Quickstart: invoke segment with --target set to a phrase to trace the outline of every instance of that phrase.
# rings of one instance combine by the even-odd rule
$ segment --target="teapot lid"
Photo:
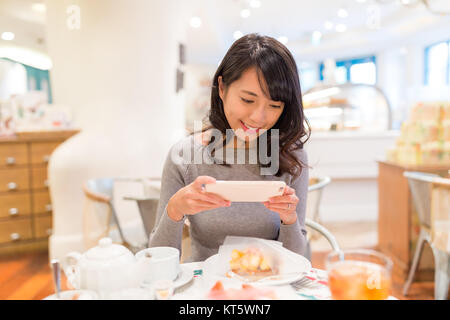
[[[107,260],[116,258],[123,255],[133,255],[130,250],[123,246],[118,244],[113,244],[112,239],[107,237],[99,240],[99,245],[90,249],[86,252],[86,258],[90,260]]]

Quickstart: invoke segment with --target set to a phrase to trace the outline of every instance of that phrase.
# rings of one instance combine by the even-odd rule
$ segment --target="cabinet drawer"
[[[31,219],[21,219],[19,220],[13,219],[10,221],[6,221],[0,222],[0,243],[17,242],[23,240],[28,240],[32,238]]]
[[[47,167],[35,167],[31,169],[32,181],[32,189],[39,189],[48,188],[47,171]]]
[[[13,217],[11,216],[17,217],[30,215],[31,211],[31,198],[29,193],[12,193],[10,194],[6,194],[0,195],[0,218]]]
[[[0,169],[0,192],[20,191],[24,191],[29,190],[30,185],[29,182],[29,173],[27,168],[11,168],[7,169]]]
[[[0,146],[0,167],[12,167],[16,165],[26,165],[28,162],[28,158],[27,143],[2,143]]]
[[[49,237],[52,233],[52,216],[46,216],[44,217],[37,217],[34,219],[35,237],[38,238],[45,238]]]
[[[52,207],[50,197],[50,195],[48,191],[35,191],[32,196],[33,198],[33,214],[47,214],[52,212]]]
[[[38,164],[47,164],[53,151],[61,142],[59,141],[56,142],[54,141],[50,142],[35,142],[31,143],[30,154],[31,152],[31,162],[33,165]]]

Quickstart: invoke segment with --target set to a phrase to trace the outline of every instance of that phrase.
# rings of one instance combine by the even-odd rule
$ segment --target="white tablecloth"
[[[292,286],[292,287],[297,295],[293,295],[292,299],[306,300],[304,299],[313,300],[327,300],[332,298],[328,288],[326,271],[313,268],[305,275],[306,280],[301,280],[286,286]],[[181,287],[176,289],[174,294],[173,299],[178,300],[195,300],[204,298],[205,295],[209,288],[213,286],[214,282],[210,283],[203,281],[202,262],[196,262],[184,264],[184,266],[191,268],[194,276],[193,280]]]

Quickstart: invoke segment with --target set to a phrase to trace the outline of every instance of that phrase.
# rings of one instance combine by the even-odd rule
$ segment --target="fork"
[[[323,285],[316,282],[306,277],[304,277],[299,280],[291,284],[292,287],[297,290],[304,288],[317,288],[323,286]]]

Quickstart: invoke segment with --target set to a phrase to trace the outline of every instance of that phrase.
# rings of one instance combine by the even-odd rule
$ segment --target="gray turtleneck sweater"
[[[259,164],[232,164],[228,167],[218,164],[206,164],[184,163],[173,156],[176,155],[183,156],[183,149],[191,148],[192,158],[213,158],[210,154],[205,151],[205,147],[198,138],[191,135],[172,147],[166,159],[163,170],[160,199],[158,206],[155,227],[150,235],[149,246],[170,246],[178,248],[181,252],[182,231],[185,219],[189,219],[192,253],[187,261],[202,261],[218,252],[219,247],[227,235],[254,237],[281,241],[284,247],[299,254],[307,255],[306,229],[304,224],[308,186],[308,168],[303,168],[301,175],[292,181],[292,176],[286,173],[279,177],[271,175],[261,175]],[[167,215],[167,205],[169,200],[177,191],[193,182],[199,176],[210,176],[218,180],[278,180],[285,181],[287,185],[294,189],[299,200],[296,208],[297,220],[294,224],[288,225],[281,224],[278,213],[269,210],[262,203],[248,202],[233,202],[230,207],[222,207],[187,216],[181,221],[174,221]],[[305,150],[299,149],[296,154],[302,163],[307,164],[307,156]]]

